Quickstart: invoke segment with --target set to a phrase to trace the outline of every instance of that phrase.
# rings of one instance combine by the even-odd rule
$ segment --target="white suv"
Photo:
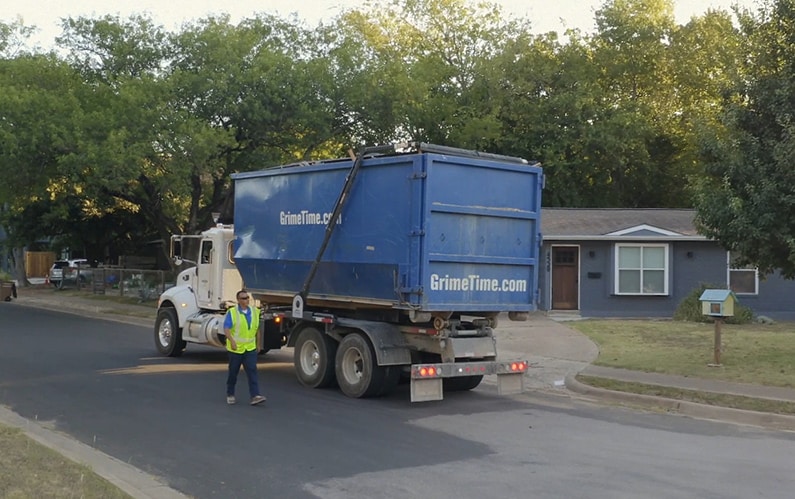
[[[85,281],[89,276],[89,271],[82,269],[90,267],[87,259],[71,259],[69,260],[59,260],[54,262],[49,272],[49,282],[56,287],[62,287],[64,279],[76,279],[78,268],[80,269],[80,280]]]

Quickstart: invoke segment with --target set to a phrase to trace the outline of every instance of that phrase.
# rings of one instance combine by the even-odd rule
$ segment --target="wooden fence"
[[[35,277],[37,278],[46,277],[51,267],[56,260],[56,256],[54,252],[39,252],[27,251],[25,254],[25,261],[26,277],[30,278]]]

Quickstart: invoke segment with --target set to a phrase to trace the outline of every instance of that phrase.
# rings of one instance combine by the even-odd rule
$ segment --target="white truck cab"
[[[232,225],[218,225],[197,235],[176,235],[171,237],[171,253],[178,265],[184,262],[195,265],[178,274],[175,286],[166,290],[159,298],[155,335],[156,346],[161,353],[171,356],[180,356],[187,342],[224,346],[222,320],[227,309],[235,303],[235,293],[243,287],[242,279],[234,263],[233,253],[234,231]]]

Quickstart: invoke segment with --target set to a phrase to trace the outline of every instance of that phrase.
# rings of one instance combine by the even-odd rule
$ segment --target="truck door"
[[[202,240],[201,244],[197,269],[198,285],[197,294],[199,306],[203,308],[212,308],[213,302],[213,261],[214,257],[213,244],[213,240]]]

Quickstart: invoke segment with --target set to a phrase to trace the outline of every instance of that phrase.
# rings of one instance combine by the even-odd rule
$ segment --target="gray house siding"
[[[542,252],[543,263],[539,277],[539,309],[547,311],[572,310],[584,317],[671,317],[682,300],[703,283],[724,289],[728,287],[729,271],[726,251],[715,242],[698,235],[692,223],[693,210],[631,210],[545,209],[542,218],[543,245]],[[616,245],[621,243],[640,244],[663,244],[668,246],[667,265],[668,275],[666,296],[635,296],[616,294]],[[756,315],[765,315],[780,320],[795,320],[795,281],[783,279],[779,274],[759,279],[758,294],[737,294],[740,303],[751,308]],[[577,253],[576,274],[576,300],[561,308],[554,307],[553,286],[556,285],[554,251],[563,248],[575,248]]]
[[[668,296],[624,296],[615,294],[615,246],[619,241],[588,241],[580,243],[579,297],[579,313],[588,317],[671,317],[680,301],[703,282],[726,285],[726,253],[713,243],[685,242],[669,243],[669,255]],[[546,242],[544,246],[545,269],[541,277],[541,307],[545,310],[552,310],[551,295],[551,251],[553,246],[565,246],[571,243]]]
[[[762,279],[760,276],[759,287],[759,293],[755,295],[738,294],[737,297],[740,304],[750,307],[758,315],[765,315],[778,320],[795,320],[795,281],[784,279],[777,273]]]

